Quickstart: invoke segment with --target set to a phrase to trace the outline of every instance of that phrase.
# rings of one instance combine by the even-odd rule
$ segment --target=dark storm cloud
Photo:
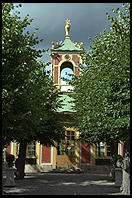
[[[28,13],[30,17],[34,19],[29,28],[31,32],[32,30],[33,32],[33,28],[38,27],[39,29],[37,33],[37,35],[40,39],[42,38],[44,39],[43,43],[38,47],[43,48],[50,48],[51,46],[51,42],[53,41],[58,42],[56,41],[64,40],[65,34],[64,29],[65,21],[68,17],[71,21],[71,31],[70,29],[71,40],[77,42],[81,42],[81,40],[84,44],[84,47],[87,48],[88,44],[88,37],[92,37],[93,39],[96,34],[101,32],[104,28],[109,29],[110,22],[107,20],[106,16],[106,12],[112,14],[111,9],[121,7],[122,3],[22,3],[22,8],[20,9],[22,17],[26,16]]]

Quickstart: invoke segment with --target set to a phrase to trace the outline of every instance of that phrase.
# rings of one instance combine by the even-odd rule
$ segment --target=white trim
[[[118,154],[121,154],[121,145],[122,144],[118,143]]]
[[[13,154],[13,146],[14,146],[12,141],[11,140],[10,147],[10,154]]]
[[[90,163],[92,166],[92,145],[90,145]]]
[[[52,163],[41,163],[41,165],[52,165]]]
[[[94,150],[93,145],[91,145],[90,148],[90,154],[91,152],[90,159],[91,165],[95,164],[93,162],[94,157],[94,153],[93,148]]]

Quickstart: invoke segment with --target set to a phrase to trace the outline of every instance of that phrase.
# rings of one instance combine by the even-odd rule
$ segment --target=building
[[[72,124],[75,120],[74,112],[73,108],[74,102],[70,95],[72,92],[72,87],[65,83],[61,79],[61,75],[64,69],[70,69],[75,75],[79,75],[81,71],[79,65],[82,64],[82,58],[81,56],[83,52],[82,47],[83,43],[78,44],[71,41],[70,36],[70,20],[67,19],[65,26],[65,38],[63,42],[52,43],[51,54],[52,70],[53,80],[56,88],[60,90],[62,99],[63,99],[63,107],[58,109],[58,113],[60,113],[63,118],[65,127],[65,138],[60,141],[56,143],[58,147],[50,146],[46,146],[42,145],[38,142],[34,142],[27,146],[26,167],[26,172],[42,171],[46,171],[60,167],[79,167],[83,169],[91,168],[96,166],[100,167],[100,165],[109,165],[111,157],[110,148],[109,146],[101,142],[98,146],[93,145],[89,145],[85,142],[78,142],[79,133],[76,129],[72,127]],[[11,142],[9,146],[7,147],[6,151],[7,155],[9,153],[14,154],[17,159],[18,154],[19,144],[16,142]],[[122,148],[120,145],[120,153],[122,153]]]

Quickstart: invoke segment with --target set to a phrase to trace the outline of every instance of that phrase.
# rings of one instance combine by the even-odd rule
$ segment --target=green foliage
[[[15,140],[19,142],[22,140],[29,142],[36,140],[40,141],[45,144],[52,143],[53,141],[61,136],[61,131],[58,136],[57,131],[59,127],[60,131],[60,125],[54,123],[59,119],[56,115],[56,109],[59,105],[58,92],[54,92],[55,87],[53,86],[53,82],[50,74],[46,74],[46,67],[48,63],[46,64],[38,60],[46,50],[44,49],[37,49],[36,45],[43,41],[35,36],[35,32],[32,33],[26,32],[26,27],[30,25],[33,19],[29,19],[29,14],[22,20],[19,16],[19,11],[11,12],[14,8],[13,3],[2,3],[2,87],[2,129],[3,147],[11,141]],[[22,6],[19,4],[18,8]]]
[[[110,143],[114,141],[120,142],[118,140],[129,141],[130,119],[130,4],[124,4],[121,10],[117,9],[116,11],[112,10],[117,14],[116,17],[112,17],[107,14],[108,19],[112,22],[108,33],[104,30],[94,38],[93,43],[93,47],[90,46],[89,52],[85,52],[83,56],[83,64],[87,65],[83,67],[81,75],[77,77],[74,77],[72,84],[75,86],[74,92],[74,96],[76,113],[76,118],[78,119],[77,126],[81,133],[80,138],[83,141],[87,141],[91,143],[97,143],[102,141]]]

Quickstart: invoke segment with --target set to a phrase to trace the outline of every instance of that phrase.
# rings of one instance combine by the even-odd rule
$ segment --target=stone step
[[[83,171],[79,168],[73,167],[67,168],[69,167],[57,167],[57,168],[52,170],[51,172],[58,173],[82,173]]]

